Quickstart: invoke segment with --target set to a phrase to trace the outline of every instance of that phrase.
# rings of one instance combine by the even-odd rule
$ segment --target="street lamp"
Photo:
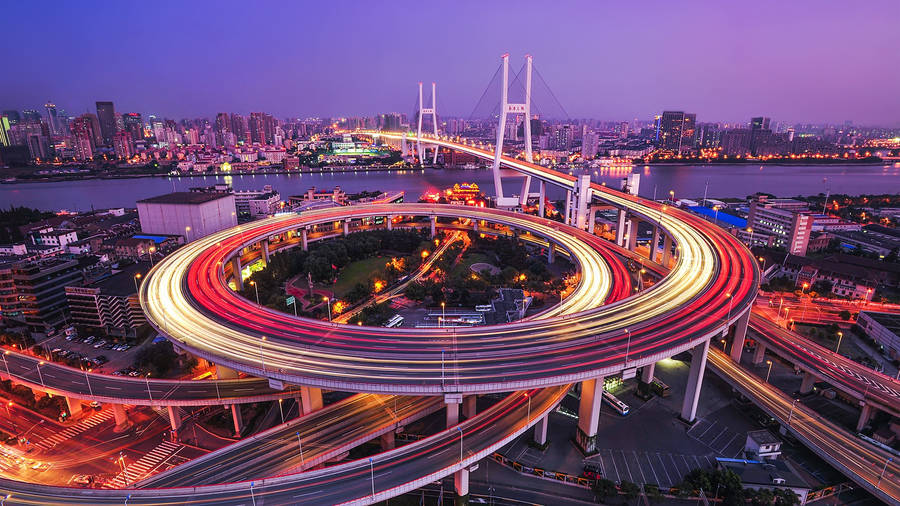
[[[750,226],[749,228],[748,226],[747,231],[750,235],[749,240],[749,244],[752,248],[753,242],[753,230]]]
[[[6,355],[10,354],[10,350],[6,350],[3,354],[3,359],[7,374],[8,378],[9,377],[10,381],[12,381],[12,375],[11,375],[7,360]]]
[[[155,246],[151,246],[149,249],[149,256],[151,263],[151,267],[153,267],[153,253],[155,253],[157,249]]]
[[[766,258],[761,256],[759,259],[762,263],[762,270],[764,273],[765,269]]]
[[[528,393],[527,391],[525,394],[524,394],[527,400],[528,405],[527,410],[527,416],[526,421],[531,419],[530,418],[530,417],[531,398]]]
[[[324,297],[324,302],[326,302],[328,310],[328,321],[331,322],[332,318],[331,308],[330,299],[329,297]]]
[[[795,405],[799,400],[800,399],[794,399],[791,405],[791,408],[789,413],[789,417],[787,422],[789,427],[791,424],[791,420]]]
[[[150,388],[149,382],[149,378],[151,374],[149,371],[145,377],[145,380],[149,399],[152,404],[153,400],[152,395]]]
[[[628,330],[627,328],[623,330],[627,333],[627,339],[625,356],[624,359],[625,365],[627,365],[627,361],[630,348],[631,333],[629,329]]]
[[[374,501],[375,494],[374,473],[374,460],[370,456],[369,461],[370,465],[371,485],[371,490],[372,490],[371,494]]]
[[[837,345],[835,351],[835,353],[839,353],[839,350],[843,335],[844,334],[840,331],[838,331],[837,334],[839,339],[838,340]]]
[[[45,387],[44,382],[41,371],[40,366],[45,364],[45,362],[43,361],[39,361],[37,365],[37,369],[40,380],[42,387]]]
[[[669,193],[670,197],[670,201],[674,203],[674,190],[670,190]]]
[[[140,291],[139,288],[138,281],[141,277],[141,273],[136,273],[134,277],[134,284],[136,293]]]
[[[262,344],[267,340],[266,336],[262,336],[259,343],[259,347],[261,366],[263,370],[263,372],[266,372],[266,366],[265,366],[263,353]]]
[[[460,460],[459,458],[460,465],[462,465],[463,459],[463,455],[464,441],[463,436],[464,434],[461,427],[457,426],[456,428],[460,435]]]
[[[771,360],[767,360],[766,362],[768,365],[768,369],[766,378],[766,382],[768,383],[773,363]]]
[[[878,487],[885,474],[887,466],[888,466],[889,462],[892,462],[893,458],[889,456],[885,462],[881,475],[879,477],[876,487]]]
[[[258,305],[260,305],[259,298],[258,290],[256,282],[253,280],[251,280],[250,283],[254,288],[256,299],[257,306]]]
[[[726,346],[727,342],[726,339],[721,339],[721,342],[723,346],[723,352],[726,352]]]
[[[285,422],[282,404],[283,400],[284,399],[280,398],[278,400],[279,409],[281,417],[281,421],[283,425]]]
[[[442,301],[441,303],[442,313],[442,317],[441,321],[444,322],[445,322],[446,319],[445,314],[445,302]]]
[[[714,213],[714,223],[717,224],[717,218],[718,212],[720,208],[717,204],[713,207]]]
[[[296,433],[297,436],[299,449],[301,461],[301,467],[303,460],[302,443],[299,430]]]

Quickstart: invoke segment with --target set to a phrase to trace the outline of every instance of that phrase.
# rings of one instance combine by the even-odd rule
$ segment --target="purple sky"
[[[369,115],[389,111],[411,112],[417,81],[438,82],[438,114],[469,116],[505,51],[511,53],[513,69],[518,69],[525,53],[534,54],[535,64],[571,116],[610,119],[646,119],[666,108],[697,112],[698,121],[745,121],[752,115],[768,115],[777,121],[840,122],[851,120],[858,124],[900,125],[900,28],[898,0],[836,1],[590,1],[520,2],[478,1],[428,2],[371,1],[261,2],[254,1],[44,2],[33,0],[3,3],[5,49],[0,77],[0,109],[40,108],[49,98],[72,114],[94,109],[95,100],[113,100],[118,111],[177,117],[211,116],[218,111],[264,111],[283,116]]]

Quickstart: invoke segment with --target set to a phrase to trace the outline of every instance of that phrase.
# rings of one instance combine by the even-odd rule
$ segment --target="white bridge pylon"
[[[495,149],[495,153],[492,170],[497,201],[497,205],[502,207],[514,204],[510,199],[504,197],[503,193],[500,168],[506,125],[507,114],[524,115],[525,158],[527,162],[532,163],[531,100],[532,78],[533,59],[532,55],[526,55],[526,66],[524,103],[509,103],[508,99],[509,85],[509,53],[502,54],[502,69],[501,104]],[[525,206],[531,184],[531,177],[526,175],[518,201],[518,205]],[[542,182],[541,189],[545,188]],[[544,195],[542,190],[542,200]]]
[[[423,101],[423,82],[418,82],[418,112],[416,144],[419,161],[420,165],[424,163],[425,147],[421,140],[422,134],[422,130],[423,116],[427,114],[431,115],[433,126],[433,133],[436,138],[438,135],[438,126],[436,112],[436,83],[432,82],[432,103],[430,108],[425,108]],[[438,149],[437,145],[434,146],[433,165],[437,162]]]

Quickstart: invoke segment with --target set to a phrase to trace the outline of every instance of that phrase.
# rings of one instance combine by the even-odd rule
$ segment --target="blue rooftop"
[[[714,209],[703,206],[689,206],[688,209],[693,212],[708,217],[712,221],[716,220],[731,226],[743,229],[747,227],[747,220],[721,211],[717,213]]]
[[[154,241],[156,244],[160,244],[165,241],[168,237],[167,236],[147,235],[135,235],[132,237],[139,239],[146,239]]]

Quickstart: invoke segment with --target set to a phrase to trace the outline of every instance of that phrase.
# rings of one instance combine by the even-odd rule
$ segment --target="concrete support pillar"
[[[393,226],[393,220],[394,216],[392,215],[388,215],[387,218],[387,230],[392,230]]]
[[[396,448],[395,434],[392,430],[380,436],[380,440],[382,451],[387,451]]]
[[[691,349],[692,356],[689,376],[685,391],[681,415],[681,418],[688,423],[693,423],[696,417],[696,413],[698,405],[709,346],[709,339]]]
[[[637,244],[638,228],[639,220],[636,218],[631,218],[628,222],[628,242],[627,249],[633,252],[636,250]]]
[[[263,259],[266,265],[268,265],[270,260],[269,243],[269,239],[265,239],[260,242]]]
[[[868,423],[872,415],[872,407],[868,404],[863,404],[861,409],[861,413],[856,426],[856,431],[858,432],[862,430]]]
[[[579,411],[578,424],[576,438],[576,443],[585,454],[592,454],[597,452],[597,433],[599,424],[600,412],[602,402],[604,383],[604,378],[601,377],[596,379],[588,380],[581,382],[581,395],[579,405]]]
[[[616,245],[624,247],[625,243],[626,212],[620,208],[617,215],[616,238]]]
[[[434,239],[436,235],[436,224],[437,220],[436,216],[431,216],[430,219],[430,236],[433,240]]]
[[[219,364],[215,364],[215,374],[217,379],[236,379],[239,377],[237,371],[233,369],[223,366]]]
[[[589,211],[588,232],[592,234],[594,233],[596,224],[596,216],[600,208],[593,206],[591,206]]]
[[[122,428],[127,426],[130,422],[124,405],[120,404],[113,404],[113,410],[117,429],[118,428]]]
[[[477,397],[476,395],[470,395],[465,397],[464,397],[462,405],[462,414],[466,419],[470,419],[476,415]]]
[[[659,240],[661,232],[659,225],[653,227],[653,236],[650,244],[648,258],[653,262],[657,262],[657,255],[659,244]]]
[[[300,391],[301,395],[301,411],[303,415],[322,409],[323,405],[322,392],[321,388],[309,387],[301,387]]]
[[[479,232],[479,224],[478,220],[474,220],[473,223],[473,228],[474,232]]]
[[[344,220],[343,223],[343,235],[345,236],[349,235],[349,220]]]
[[[751,311],[747,310],[737,321],[735,325],[735,332],[730,355],[732,359],[737,363],[740,363],[750,317]]]
[[[454,473],[454,488],[456,496],[455,505],[464,505],[468,504],[469,486],[469,472],[467,469],[463,469]]]
[[[70,397],[65,397],[68,409],[70,416],[74,419],[82,414],[82,405],[81,400]]]
[[[579,229],[583,230],[587,227],[588,208],[591,200],[590,179],[590,175],[579,175],[576,184],[575,201],[573,223]]]
[[[233,420],[234,432],[235,437],[240,437],[243,427],[243,422],[239,404],[232,404],[230,407],[232,415]]]
[[[757,344],[752,360],[752,365],[758,365],[762,363],[765,357],[766,347],[761,343],[757,340]]]
[[[655,362],[647,365],[642,368],[641,379],[642,383],[651,383],[653,380],[655,369]]]
[[[539,198],[538,209],[538,213],[541,218],[545,217],[545,211],[546,189],[546,184],[544,181],[540,181],[540,188],[539,192],[540,192]]]
[[[566,193],[565,206],[565,211],[564,222],[567,226],[572,224],[571,215],[572,217],[572,191],[567,189]]]
[[[662,259],[662,265],[668,268],[672,258],[672,240],[669,235],[665,235]]]
[[[548,428],[549,414],[543,417],[535,424],[534,429],[534,440],[537,444],[541,445],[545,445],[547,442]]]
[[[303,251],[307,251],[308,249],[308,231],[305,227],[304,229],[301,229],[301,247]]]
[[[446,427],[449,428],[458,424],[459,420],[460,402],[453,402],[453,400],[447,400],[445,397],[446,415]]]
[[[803,376],[800,389],[800,394],[806,394],[812,391],[816,378],[807,371]]]
[[[234,281],[236,287],[239,291],[243,289],[243,282],[241,272],[242,268],[239,254],[232,259],[232,272]]]
[[[552,264],[555,260],[556,248],[556,244],[552,242],[549,242],[548,247],[548,255],[547,259],[548,263]]]
[[[179,408],[175,406],[169,405],[167,407],[168,415],[171,427],[173,431],[179,430],[182,424],[182,420]]]

